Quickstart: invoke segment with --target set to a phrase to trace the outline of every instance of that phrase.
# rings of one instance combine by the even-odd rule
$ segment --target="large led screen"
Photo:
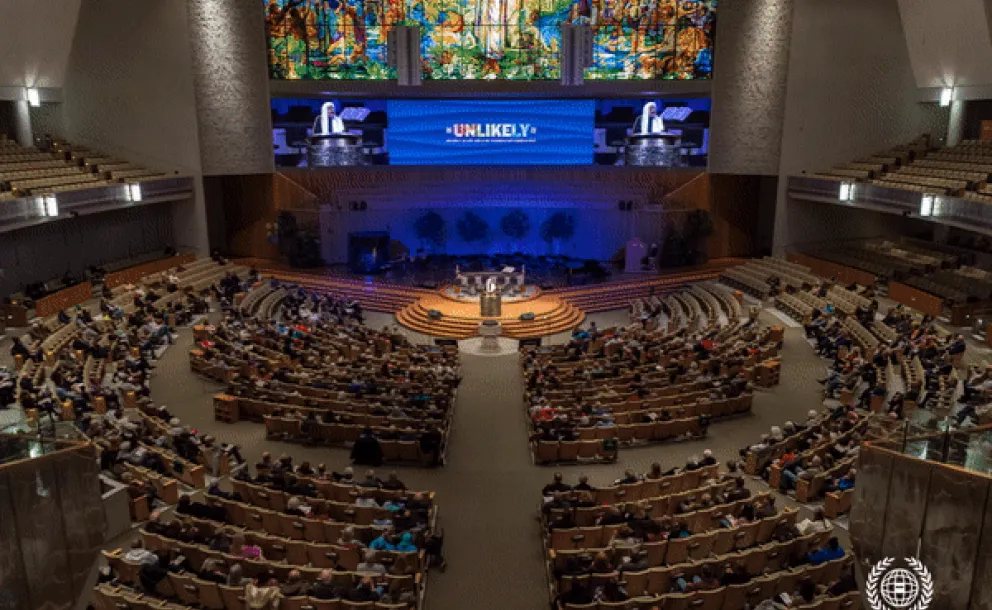
[[[591,25],[594,35],[593,65],[586,70],[586,78],[614,80],[649,79],[707,79],[711,77],[717,0],[457,0],[265,0],[270,76],[275,79],[300,80],[342,79],[385,80],[394,76],[386,63],[386,41],[390,29],[396,25],[420,26],[424,79],[476,79],[555,80],[560,77],[561,24]]]
[[[664,98],[556,100],[550,99],[420,100],[277,98],[272,100],[274,152],[277,167],[309,167],[306,144],[319,124],[317,117],[327,101],[333,104],[342,129],[363,151],[361,163],[369,165],[485,164],[624,165],[630,136],[634,134],[648,103],[653,103],[667,133],[677,136],[680,166],[705,167],[707,162],[710,106],[710,98]]]
[[[496,165],[591,164],[593,156],[594,100],[516,100],[494,101],[438,100],[395,100],[387,102],[389,121],[389,148],[392,165]]]

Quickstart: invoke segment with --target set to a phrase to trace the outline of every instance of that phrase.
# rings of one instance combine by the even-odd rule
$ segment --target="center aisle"
[[[522,383],[517,354],[498,356],[477,356],[461,353],[463,376],[454,417],[454,425],[444,474],[436,479],[448,567],[446,573],[432,572],[428,584],[427,608],[463,608],[475,610],[542,610],[547,608],[548,595],[537,523],[534,516],[547,472],[531,465],[522,400]]]

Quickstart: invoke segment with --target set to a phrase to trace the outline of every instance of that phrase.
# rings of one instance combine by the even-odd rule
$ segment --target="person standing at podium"
[[[336,110],[333,102],[326,102],[322,107],[318,120],[320,124],[320,133],[316,135],[340,134],[345,132],[343,120],[336,115]]]
[[[643,108],[641,116],[636,119],[633,125],[632,134],[639,135],[661,133],[664,131],[664,124],[662,119],[657,113],[657,105],[653,102],[647,102]]]

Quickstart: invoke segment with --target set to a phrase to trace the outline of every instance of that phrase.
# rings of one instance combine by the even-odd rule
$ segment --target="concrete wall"
[[[787,201],[787,177],[805,172],[811,173],[907,141],[924,132],[946,133],[947,109],[916,102],[918,92],[900,20],[897,0],[838,0],[827,2],[816,0],[796,0],[789,61],[788,89],[784,116],[778,201],[776,209],[774,246],[777,253],[796,243],[824,241],[845,231],[852,218],[844,208],[836,208],[841,214],[826,220],[822,211],[805,213],[800,208],[811,204]],[[824,222],[807,222],[814,217],[820,217]],[[884,230],[888,225],[883,222],[878,227]]]
[[[23,87],[56,88],[62,86],[81,2],[81,0],[0,0],[0,83],[0,87]]]
[[[712,173],[778,175],[782,131],[782,119],[785,105],[793,8],[793,0],[750,0],[746,2],[728,2],[720,4],[716,38],[709,166]]]
[[[66,136],[70,139],[155,169],[194,177],[196,196],[185,205],[175,206],[174,223],[175,247],[207,251],[207,240],[193,75],[185,0],[157,0],[153,2],[134,2],[130,0],[83,0],[63,92]]]
[[[166,246],[175,243],[172,204],[154,204],[140,207],[86,216],[49,223],[0,235],[0,295],[7,295],[22,290],[25,284],[59,278],[68,270],[78,276],[89,266],[133,258],[150,252],[163,251]]]
[[[65,125],[63,107],[62,103],[43,103],[39,106],[29,108],[32,131],[35,137],[39,137],[50,136],[60,138],[65,138]]]
[[[192,53],[200,147],[204,175],[237,175],[274,172],[264,17],[262,3],[243,0],[188,0],[190,43]]]
[[[919,87],[971,86],[992,85],[992,42],[989,29],[989,0],[899,0],[899,11],[916,82]]]

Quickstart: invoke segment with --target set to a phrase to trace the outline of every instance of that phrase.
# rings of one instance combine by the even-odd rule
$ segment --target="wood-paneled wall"
[[[360,167],[322,170],[284,170],[273,175],[208,177],[204,179],[209,206],[222,206],[227,250],[231,255],[272,259],[278,256],[278,248],[268,240],[268,223],[275,223],[279,211],[291,211],[305,222],[324,206],[346,213],[351,201],[365,201],[368,209],[362,213],[369,221],[382,214],[382,227],[387,226],[399,210],[434,208],[557,208],[623,214],[618,207],[619,201],[660,204],[668,214],[657,214],[658,223],[678,222],[684,213],[698,209],[709,210],[715,228],[709,243],[710,258],[753,255],[758,219],[759,177],[708,174],[700,171],[597,167],[471,168]],[[609,252],[625,245],[618,242]]]

